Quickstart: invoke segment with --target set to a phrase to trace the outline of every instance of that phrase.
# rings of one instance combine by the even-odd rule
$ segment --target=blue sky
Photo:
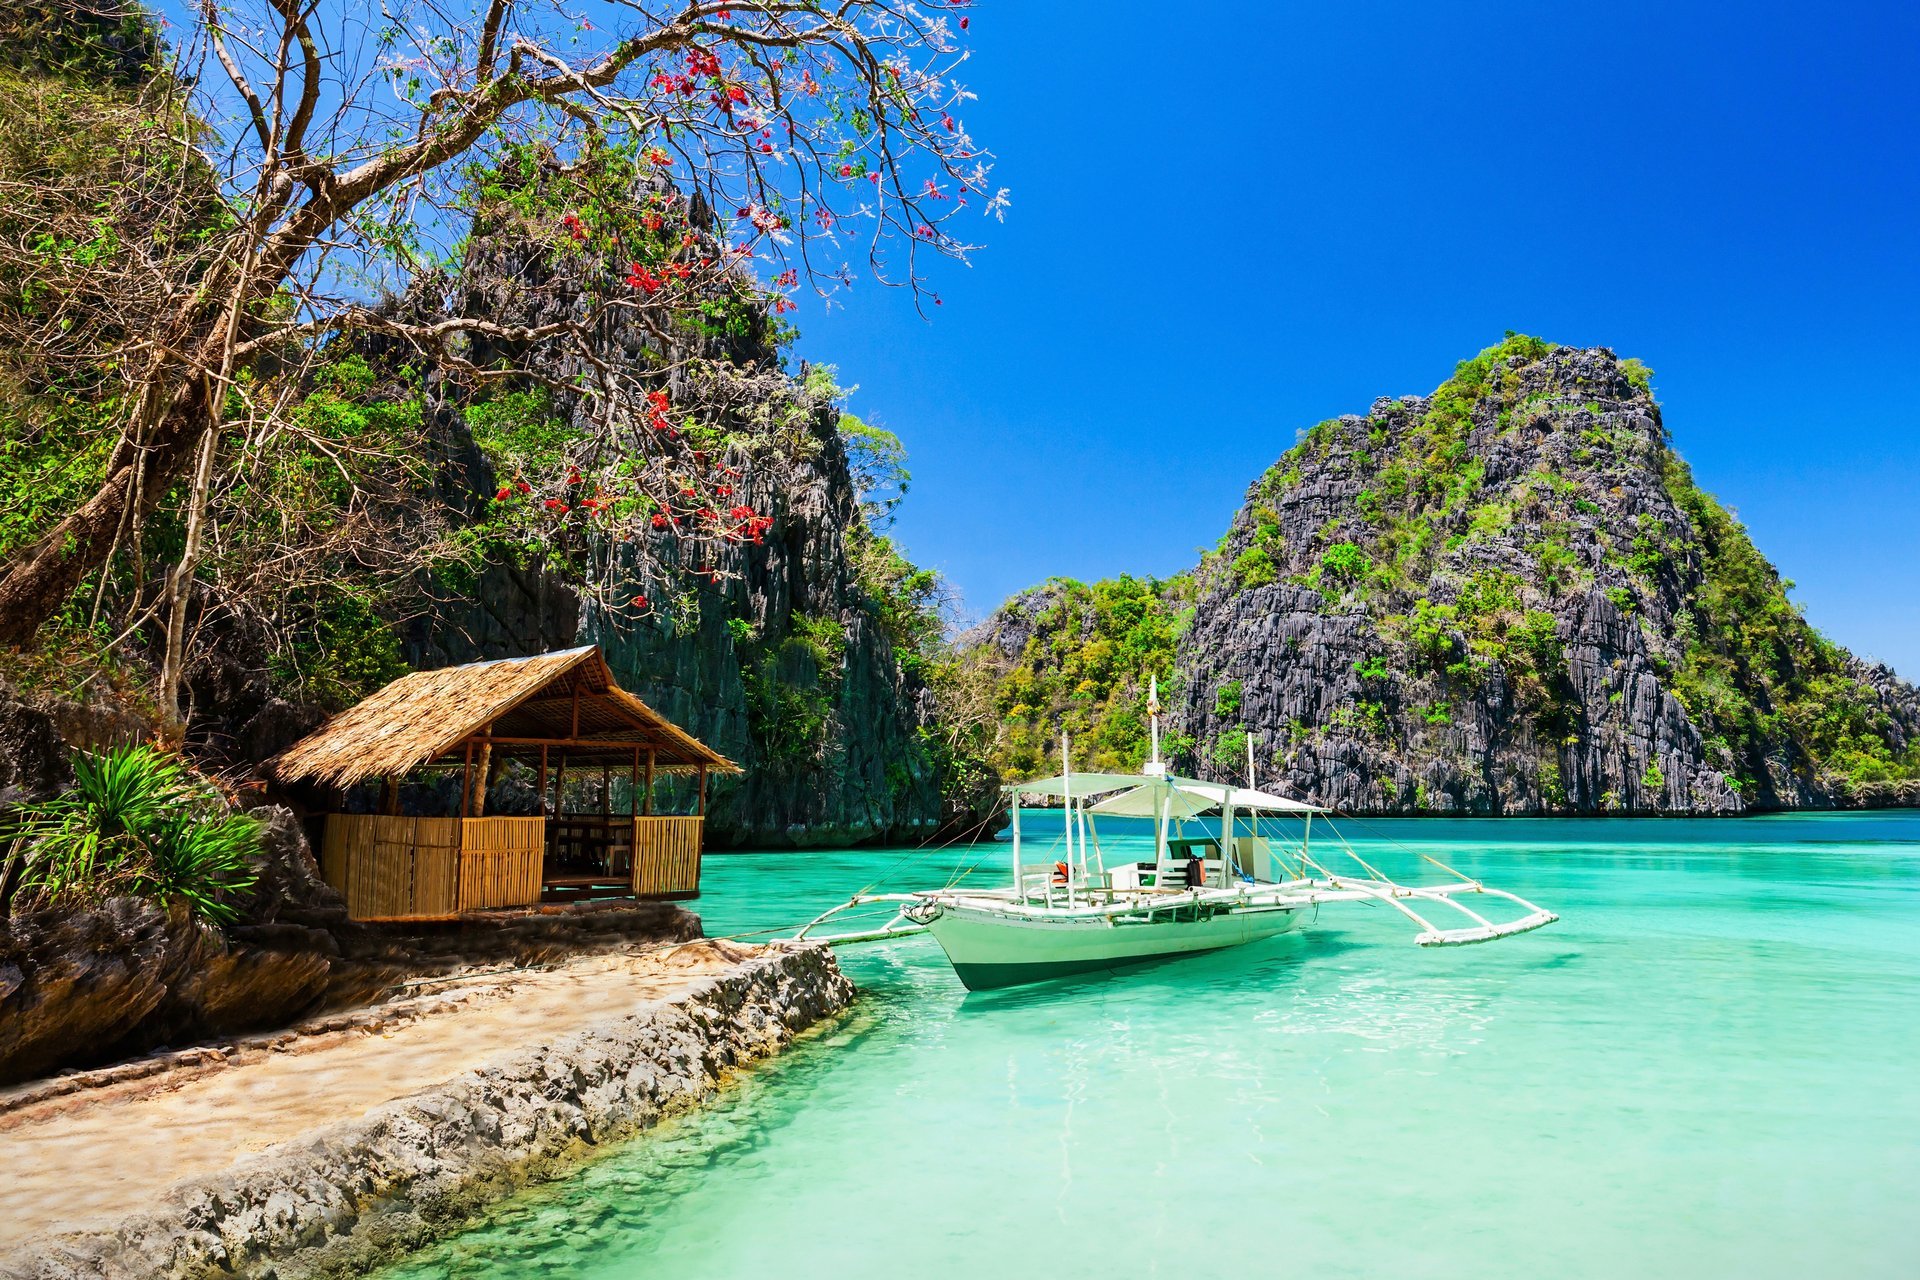
[[[1189,6],[1109,3],[984,3],[973,9],[970,129],[997,152],[1015,207],[972,264],[939,274],[945,305],[924,322],[900,293],[865,285],[832,312],[803,308],[801,354],[838,365],[856,411],[905,437],[915,478],[896,530],[911,553],[950,576],[976,615],[1050,574],[1174,573],[1220,535],[1249,481],[1315,420],[1365,409],[1375,396],[1427,391],[1507,328],[1640,357],[1653,367],[1669,430],[1703,485],[1737,510],[1818,626],[1838,641],[1920,678],[1920,233],[1919,8],[1615,3],[1603,6],[1385,4]]]

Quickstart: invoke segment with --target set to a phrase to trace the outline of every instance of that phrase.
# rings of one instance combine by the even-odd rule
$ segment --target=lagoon
[[[1391,876],[1413,878],[1422,851],[1561,913],[1559,925],[1491,946],[1419,950],[1404,919],[1379,907],[1327,908],[1303,934],[1128,972],[970,997],[927,937],[843,950],[841,962],[866,993],[852,1015],[745,1077],[710,1107],[668,1123],[561,1181],[503,1202],[483,1223],[388,1272],[389,1280],[784,1276],[791,1277],[1475,1276],[1908,1277],[1920,1245],[1920,812],[1717,820],[1342,820],[1353,847]],[[714,935],[793,925],[883,875],[890,889],[944,883],[955,870],[1002,876],[1005,846],[968,849],[780,852],[708,857],[699,909]],[[1108,835],[1108,850],[1146,836]]]

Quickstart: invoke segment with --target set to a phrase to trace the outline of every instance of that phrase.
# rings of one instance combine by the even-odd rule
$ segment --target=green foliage
[[[1644,393],[1651,393],[1653,371],[1638,358],[1628,358],[1620,362],[1620,368],[1631,386],[1637,391]]]
[[[21,863],[17,903],[29,905],[92,904],[116,895],[132,895],[167,907],[179,902],[206,919],[227,923],[237,915],[231,899],[256,881],[249,859],[258,851],[260,824],[250,817],[229,812],[212,789],[190,775],[178,759],[146,745],[116,747],[102,754],[78,753],[73,757],[74,786],[58,798],[14,809],[1,836]]]
[[[1222,684],[1216,691],[1214,706],[1214,715],[1218,718],[1228,718],[1238,714],[1242,703],[1243,689],[1243,682],[1237,679]]]
[[[1215,743],[1212,755],[1212,761],[1216,767],[1228,776],[1238,776],[1245,768],[1249,735],[1243,727],[1237,727],[1220,735]]]
[[[1664,788],[1666,781],[1665,777],[1657,762],[1649,764],[1641,779],[1642,786],[1649,791],[1659,791]]]
[[[1543,801],[1547,806],[1557,808],[1565,807],[1568,801],[1559,760],[1549,759],[1540,762],[1538,775]]]
[[[1673,679],[1673,690],[1703,733],[1724,740],[1743,776],[1761,776],[1775,743],[1786,738],[1803,754],[1807,771],[1847,794],[1920,776],[1920,749],[1894,750],[1891,720],[1875,694],[1849,672],[1844,654],[1811,627],[1787,596],[1787,585],[1753,545],[1738,520],[1694,484],[1685,463],[1669,454],[1663,476],[1669,494],[1688,517],[1705,578],[1693,604],[1688,648]]]
[[[1278,571],[1268,551],[1261,546],[1255,545],[1247,548],[1237,556],[1232,565],[1233,578],[1240,589],[1251,589],[1271,584],[1278,579]]]
[[[838,431],[848,456],[849,467],[859,499],[865,508],[870,523],[883,524],[908,491],[912,475],[906,467],[907,453],[897,434],[871,425],[849,413],[841,413],[838,422]]]
[[[1064,729],[1074,737],[1076,767],[1094,770],[1132,771],[1147,759],[1149,744],[1148,677],[1158,677],[1163,702],[1174,695],[1174,643],[1185,622],[1184,605],[1193,583],[1186,577],[1163,580],[1123,576],[1089,585],[1060,578],[1049,584],[1053,599],[1040,609],[1025,649],[997,683],[994,695],[1001,729],[994,762],[1010,778],[1037,776],[1057,763],[1058,734]],[[1170,757],[1192,746],[1166,740],[1162,752]]]
[[[776,640],[762,641],[743,657],[742,673],[749,727],[760,746],[766,764],[776,771],[789,771],[816,763],[825,745],[827,727],[838,699],[844,672],[847,637],[845,626],[838,619],[797,614],[791,618],[791,631]]]
[[[1352,542],[1341,542],[1327,549],[1320,561],[1320,571],[1337,582],[1356,582],[1365,575],[1370,563],[1368,556],[1362,549]]]
[[[543,386],[525,389],[501,389],[486,399],[467,405],[463,415],[476,444],[503,481],[527,473],[539,474],[555,471],[566,463],[569,451],[587,439],[587,434],[556,415],[551,391]]]
[[[1452,724],[1451,711],[1451,703],[1441,700],[1430,704],[1421,711],[1426,724],[1438,726],[1444,726]]]
[[[1450,664],[1457,649],[1453,634],[1460,612],[1457,605],[1434,605],[1430,600],[1423,598],[1417,601],[1406,630],[1407,642],[1417,662],[1425,669],[1436,673],[1445,670]]]
[[[303,591],[284,601],[276,624],[286,641],[269,657],[268,674],[277,691],[291,700],[310,703],[329,711],[341,711],[409,672],[397,632],[380,614],[373,596],[346,579],[330,586]]]
[[[1353,663],[1353,671],[1364,681],[1384,681],[1391,678],[1392,671],[1385,657],[1381,655],[1374,655]]]

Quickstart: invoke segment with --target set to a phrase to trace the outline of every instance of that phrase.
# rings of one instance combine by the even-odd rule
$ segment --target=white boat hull
[[[1298,908],[1223,911],[1198,919],[1168,918],[1177,913],[1163,908],[1156,919],[1119,917],[1034,917],[949,904],[928,926],[966,987],[974,991],[1036,982],[1177,956],[1204,953],[1272,937],[1296,928],[1301,918]]]

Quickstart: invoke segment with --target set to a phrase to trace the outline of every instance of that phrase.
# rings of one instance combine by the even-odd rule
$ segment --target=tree
[[[518,476],[495,500],[588,525],[600,546],[755,537],[764,517],[732,496],[755,455],[738,421],[757,390],[752,371],[735,371],[710,323],[716,299],[753,294],[779,315],[803,286],[825,293],[865,273],[936,303],[922,257],[964,257],[971,247],[955,229],[963,211],[999,215],[1007,197],[988,187],[989,161],[955,116],[970,95],[954,79],[964,17],[888,0],[649,3],[644,0],[486,0],[467,6],[393,0],[377,16],[341,0],[203,0],[183,38],[124,103],[125,158],[104,177],[0,170],[0,197],[18,199],[0,231],[0,278],[20,281],[0,307],[0,340],[48,378],[79,371],[113,385],[113,436],[95,486],[13,556],[0,575],[0,642],[22,644],[115,554],[138,556],[140,526],[170,492],[182,504],[179,558],[148,608],[168,617],[166,693],[177,689],[183,606],[204,552],[208,506],[236,474],[229,424],[241,417],[255,442],[291,423],[306,365],[341,342],[380,342],[488,387],[545,389],[571,433],[546,473]],[[476,218],[514,216],[550,253],[579,256],[546,307],[524,304],[508,319],[490,301],[441,293]],[[643,349],[610,359],[595,341],[615,319],[651,335]]]

